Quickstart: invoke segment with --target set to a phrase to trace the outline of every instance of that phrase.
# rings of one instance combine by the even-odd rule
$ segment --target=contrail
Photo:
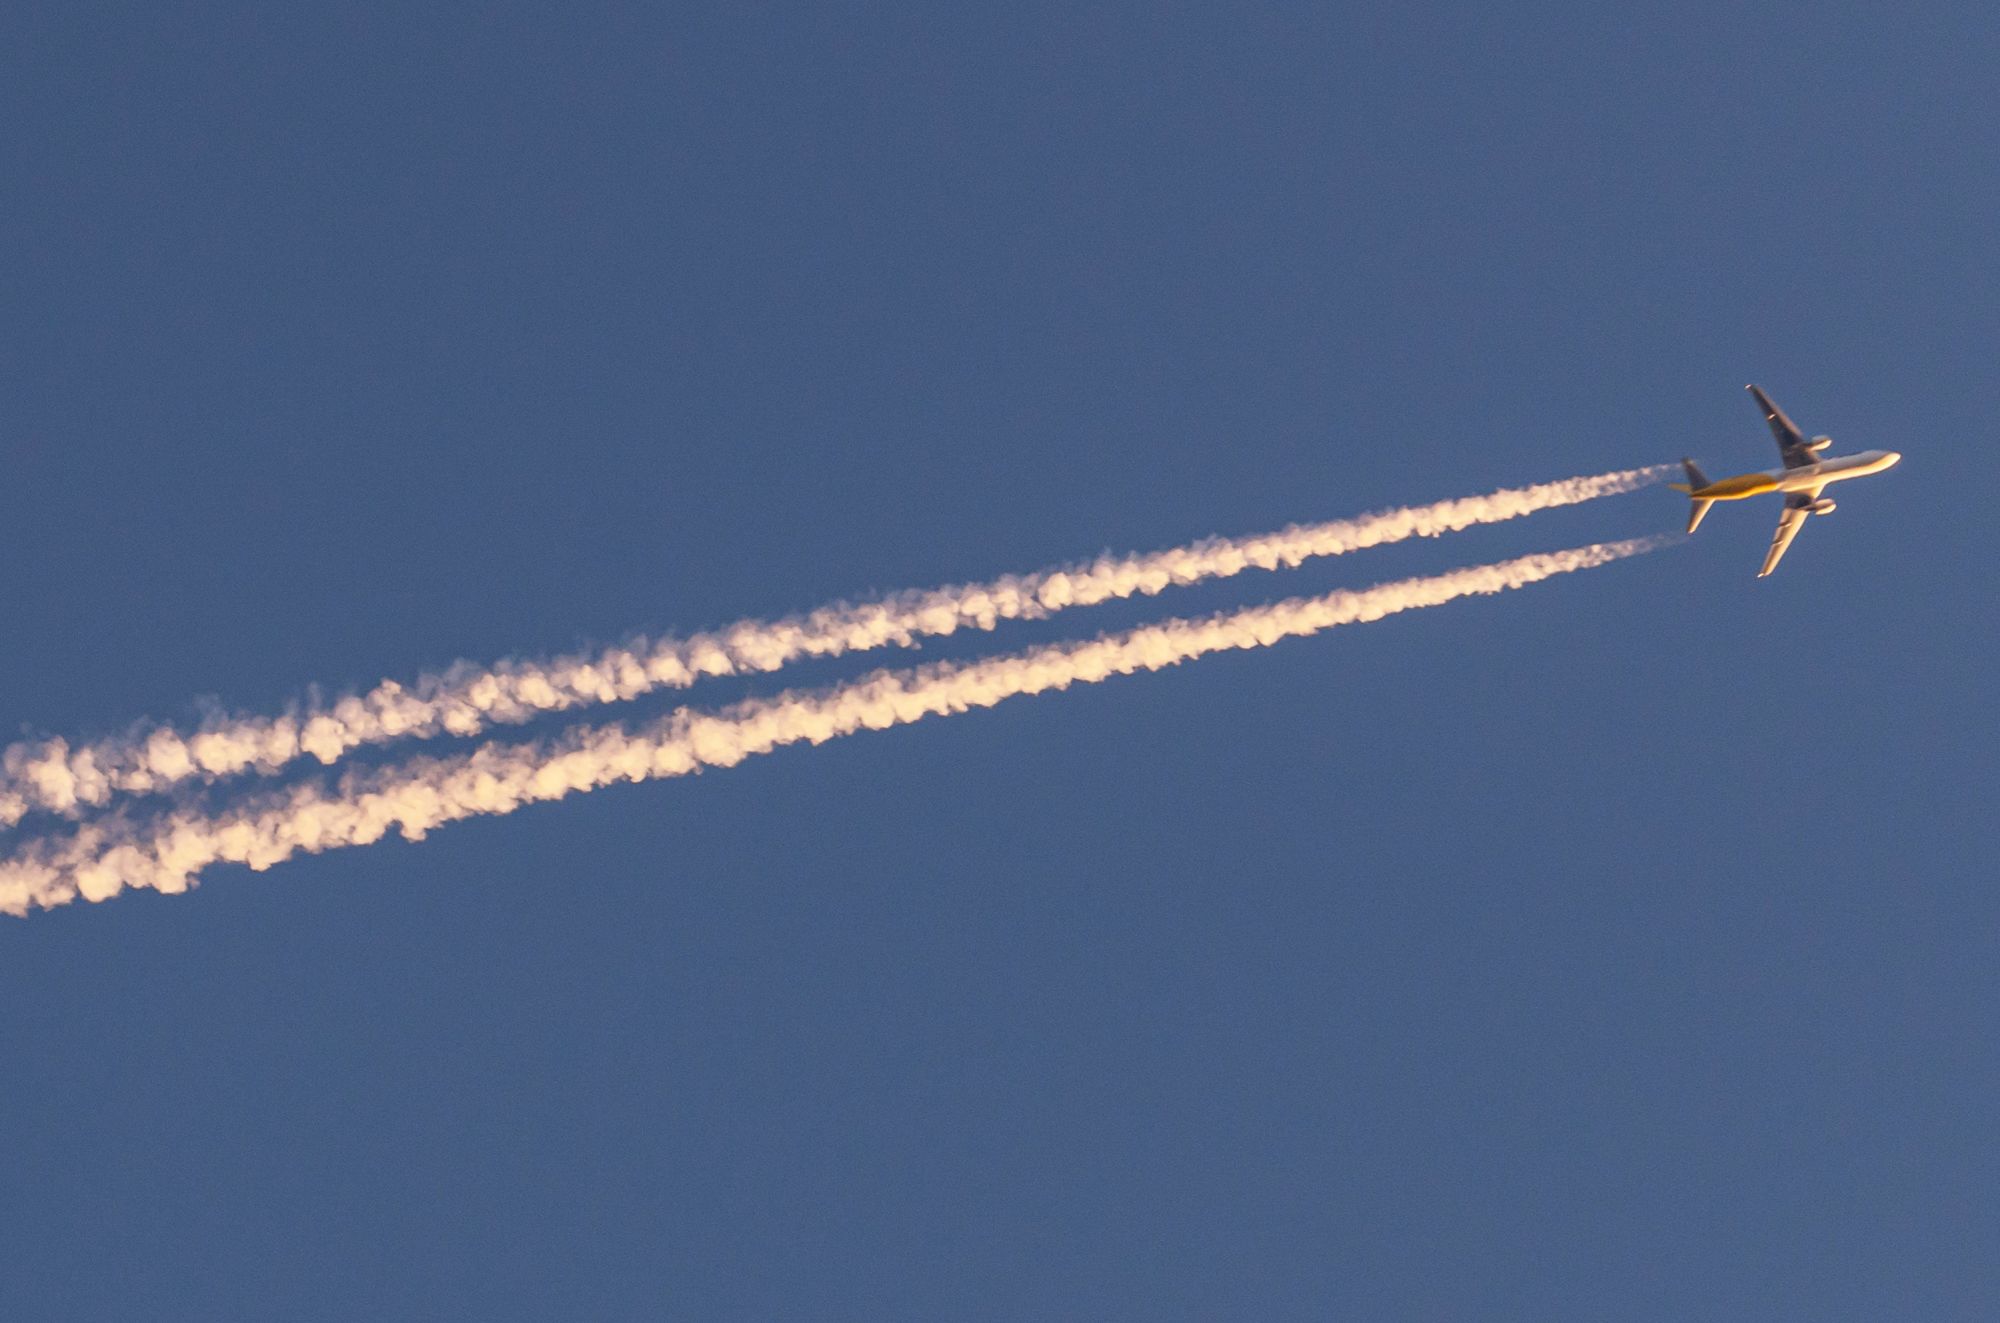
[[[702,677],[771,672],[799,658],[835,656],[1027,618],[1260,569],[1271,570],[1420,536],[1429,537],[1641,488],[1659,480],[1672,466],[1654,466],[1569,479],[1240,538],[1213,537],[1158,552],[1118,556],[979,583],[897,592],[859,603],[840,603],[773,621],[748,620],[691,637],[648,640],[545,661],[511,660],[483,668],[465,662],[406,684],[391,680],[323,707],[277,716],[232,715],[213,719],[192,734],[161,726],[74,747],[61,738],[13,744],[0,755],[0,829],[37,810],[76,816],[124,794],[143,794],[251,770],[270,774],[305,756],[330,765],[355,748],[415,737],[476,735],[496,723],[520,723],[542,714],[635,698],[657,689],[689,687]]]
[[[934,716],[993,706],[1010,697],[1096,682],[1117,675],[1156,670],[1223,650],[1253,648],[1477,594],[1491,594],[1652,550],[1673,539],[1644,538],[1601,544],[1226,613],[1205,619],[1174,619],[1082,642],[1054,644],[984,660],[878,673],[827,689],[752,699],[710,715],[681,709],[634,733],[614,724],[581,727],[547,741],[488,744],[464,756],[415,758],[400,766],[350,773],[336,789],[306,784],[209,815],[185,807],[143,826],[119,819],[86,824],[66,839],[28,843],[0,866],[0,911],[18,915],[82,898],[99,902],[130,886],[181,893],[209,866],[230,861],[263,870],[296,855],[376,842],[393,831],[413,841],[446,822],[494,814],[619,782],[675,777],[736,763],[792,743],[816,744],[865,729],[884,729]]]

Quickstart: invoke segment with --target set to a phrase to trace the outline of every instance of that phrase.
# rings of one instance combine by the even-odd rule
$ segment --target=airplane
[[[1710,482],[1690,458],[1682,460],[1689,482],[1670,484],[1673,489],[1688,494],[1692,503],[1686,532],[1693,534],[1714,502],[1744,499],[1769,492],[1784,492],[1785,505],[1758,577],[1768,576],[1777,566],[1808,515],[1832,513],[1836,503],[1819,495],[1829,483],[1875,474],[1895,465],[1901,458],[1899,451],[1871,450],[1824,460],[1820,455],[1832,445],[1832,438],[1822,435],[1808,441],[1781,409],[1754,383],[1746,388],[1754,395],[1779,446],[1784,467],[1779,469],[1745,474]]]

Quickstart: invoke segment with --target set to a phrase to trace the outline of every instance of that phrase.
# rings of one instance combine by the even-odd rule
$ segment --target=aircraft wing
[[[1780,519],[1758,577],[1768,576],[1775,569],[1806,520],[1810,517],[1810,509],[1817,496],[1818,488],[1809,493],[1801,492],[1788,494]]]
[[[1785,468],[1801,467],[1817,462],[1817,457],[1808,447],[1807,440],[1797,427],[1759,386],[1752,384],[1746,388],[1753,394],[1778,444]]]

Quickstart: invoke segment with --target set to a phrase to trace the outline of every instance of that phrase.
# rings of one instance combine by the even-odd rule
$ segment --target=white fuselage
[[[1887,450],[1870,450],[1794,468],[1765,471],[1776,482],[1775,490],[1786,492],[1814,491],[1828,483],[1875,474],[1893,466],[1900,461],[1901,453]]]

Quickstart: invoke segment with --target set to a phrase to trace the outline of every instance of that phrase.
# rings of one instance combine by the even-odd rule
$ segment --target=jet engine
[[[1830,436],[1820,435],[1812,438],[1806,447],[1811,453],[1819,454],[1827,450],[1833,444],[1833,440]]]
[[[1814,515],[1824,515],[1832,513],[1837,507],[1835,502],[1830,499],[1823,498],[1813,501],[1807,508]]]

